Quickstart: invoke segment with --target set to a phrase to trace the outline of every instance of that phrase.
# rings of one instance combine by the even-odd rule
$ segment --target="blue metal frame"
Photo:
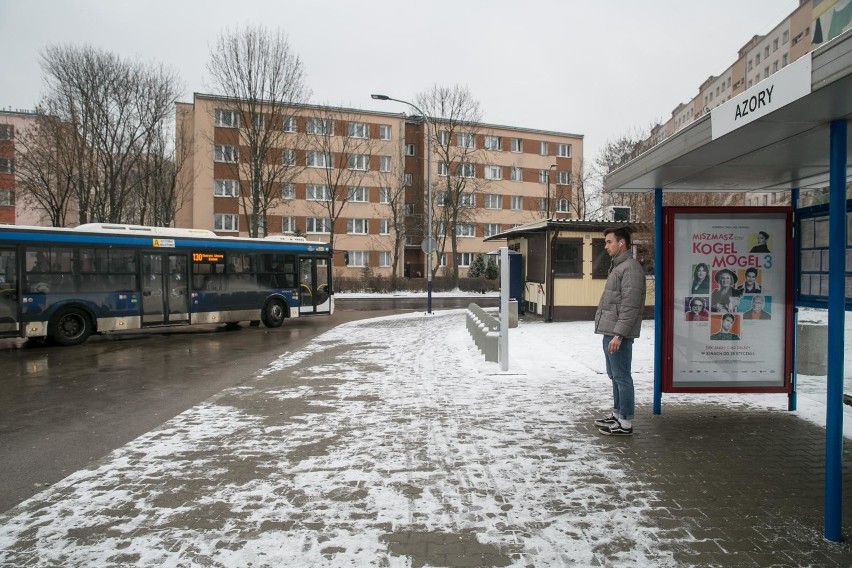
[[[655,326],[654,381],[653,414],[657,415],[661,414],[662,382],[662,374],[663,364],[662,360],[663,342],[663,314],[662,310],[663,304],[663,208],[663,188],[655,188],[655,304],[654,308]]]
[[[843,399],[845,332],[845,261],[847,226],[846,212],[847,136],[848,124],[846,120],[835,120],[830,123],[830,165],[829,216],[829,268],[827,390],[825,488],[825,522],[824,535],[826,539],[837,542],[841,540],[842,501]]]

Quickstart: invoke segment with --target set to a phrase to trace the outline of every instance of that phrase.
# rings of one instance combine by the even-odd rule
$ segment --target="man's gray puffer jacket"
[[[640,334],[641,323],[644,312],[646,285],[644,271],[640,265],[627,250],[614,258],[595,317],[595,333],[606,335],[619,335],[625,338],[638,338]]]

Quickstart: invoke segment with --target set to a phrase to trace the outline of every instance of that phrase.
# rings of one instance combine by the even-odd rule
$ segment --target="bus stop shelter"
[[[655,243],[663,242],[663,194],[667,192],[766,192],[791,191],[794,208],[801,189],[829,187],[828,312],[826,445],[825,482],[825,538],[839,542],[841,535],[844,350],[847,230],[847,183],[852,175],[852,147],[848,125],[852,115],[852,34],[850,30],[728,101],[635,159],[613,171],[604,180],[604,190],[608,192],[655,192]],[[658,387],[662,368],[662,325],[656,325],[655,382]],[[655,272],[658,282],[662,282],[663,261],[662,246],[655,248]],[[655,321],[662,322],[662,286],[656,286]],[[660,399],[655,395],[654,412],[660,413]]]

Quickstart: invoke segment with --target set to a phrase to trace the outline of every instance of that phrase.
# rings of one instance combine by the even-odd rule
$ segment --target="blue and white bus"
[[[217,324],[236,326],[242,321],[261,322],[268,327],[280,327],[287,317],[333,313],[332,252],[328,244],[284,236],[259,239],[219,236],[204,230],[93,223],[70,229],[0,225],[0,337],[49,338],[64,346],[83,342],[92,334],[154,327]]]

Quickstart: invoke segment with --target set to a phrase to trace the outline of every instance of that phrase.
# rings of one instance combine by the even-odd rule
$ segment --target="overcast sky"
[[[313,102],[395,112],[407,110],[402,104],[370,100],[370,93],[377,92],[409,100],[433,84],[466,85],[482,106],[485,122],[585,135],[585,158],[592,161],[606,140],[669,118],[673,107],[694,97],[700,84],[710,75],[722,73],[735,59],[739,49],[755,34],[768,32],[797,7],[797,0],[717,0],[711,3],[662,0],[597,2],[588,0],[324,0],[230,0],[0,0],[0,43],[4,57],[0,58],[0,109],[34,109],[41,95],[42,84],[39,54],[49,43],[89,44],[127,57],[171,65],[185,81],[184,101],[191,101],[193,92],[212,92],[204,76],[210,47],[224,28],[258,22],[287,31],[292,47],[304,61]]]

